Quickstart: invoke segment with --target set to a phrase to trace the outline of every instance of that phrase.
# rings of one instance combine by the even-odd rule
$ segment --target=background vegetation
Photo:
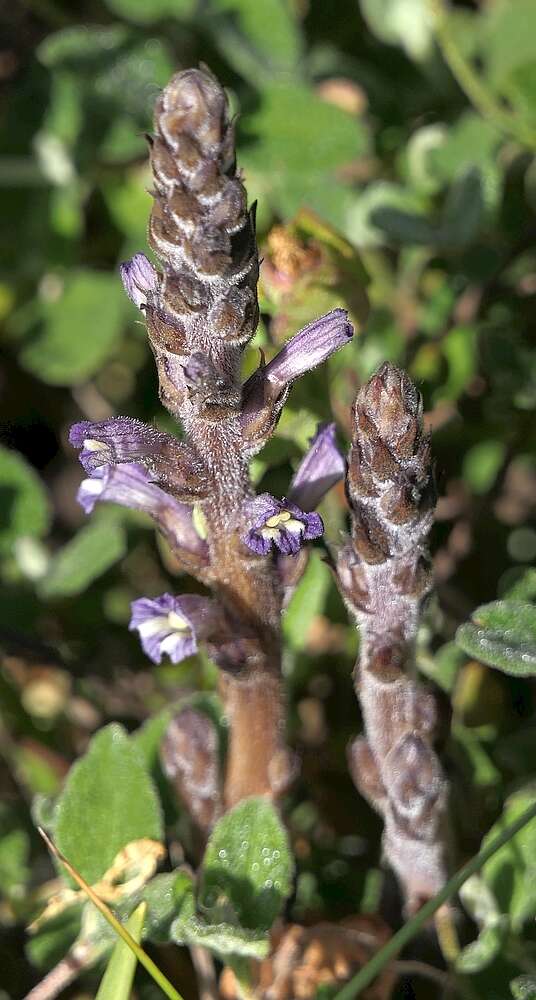
[[[296,387],[275,439],[255,462],[255,476],[273,493],[281,492],[319,421],[334,413],[344,440],[354,391],[384,358],[404,366],[421,388],[434,441],[440,497],[433,539],[437,588],[420,635],[419,668],[439,688],[443,709],[442,755],[450,776],[453,856],[458,864],[476,852],[489,831],[534,799],[536,733],[534,683],[525,677],[536,643],[533,613],[497,640],[499,653],[483,655],[476,628],[457,646],[454,633],[476,607],[506,596],[530,604],[536,595],[534,522],[536,358],[531,340],[536,298],[536,7],[533,0],[492,0],[443,6],[426,0],[81,0],[32,0],[3,10],[0,199],[4,236],[0,249],[3,444],[0,451],[1,731],[0,892],[2,998],[19,998],[65,950],[69,927],[24,943],[24,928],[38,908],[36,892],[52,871],[29,812],[34,796],[54,796],[95,730],[114,719],[133,732],[176,698],[215,687],[215,668],[200,655],[179,665],[150,666],[127,626],[131,599],[178,587],[172,560],[141,515],[106,507],[88,523],[74,499],[82,473],[66,437],[71,422],[124,413],[170,428],[170,419],[158,405],[154,368],[142,326],[117,277],[118,262],[143,249],[150,201],[145,139],[156,94],[176,69],[206,62],[228,88],[238,120],[239,154],[251,200],[257,198],[262,255],[260,343],[266,350],[335,304],[358,314],[364,267],[372,309],[365,329],[323,370]],[[380,823],[354,790],[346,770],[345,745],[361,725],[350,681],[357,638],[317,551],[285,619],[292,742],[302,757],[302,775],[285,808],[298,868],[289,915],[304,922],[379,911],[393,928],[402,921],[395,883],[379,866]],[[508,1000],[512,978],[536,969],[536,820],[484,869],[475,921],[464,929],[466,941],[479,940],[463,960],[473,997]],[[343,489],[331,493],[323,508],[331,542],[346,523]],[[437,996],[437,985],[401,979],[395,997]],[[186,959],[175,949],[170,968],[188,998],[194,996]],[[180,829],[181,818],[173,802],[165,802],[170,829]],[[155,996],[146,977],[139,976],[139,997]],[[431,937],[418,946],[435,959]],[[92,996],[96,979],[80,981]]]

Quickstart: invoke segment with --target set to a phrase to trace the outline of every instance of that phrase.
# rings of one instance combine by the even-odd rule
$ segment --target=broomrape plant
[[[365,731],[348,746],[348,768],[357,789],[382,817],[384,858],[398,879],[408,918],[448,893],[447,824],[448,782],[434,746],[437,712],[434,694],[417,677],[416,640],[423,602],[433,586],[427,544],[436,500],[429,434],[424,430],[422,398],[406,372],[387,362],[358,390],[351,415],[351,447],[346,459],[338,449],[335,422],[321,424],[282,496],[255,491],[250,463],[270,441],[295,383],[350,343],[354,331],[345,309],[334,308],[293,335],[268,362],[261,350],[257,369],[243,380],[243,355],[257,329],[259,264],[255,220],[235,158],[234,126],[223,89],[207,69],[177,72],[157,99],[150,148],[153,204],[147,237],[157,264],[140,252],[120,266],[123,287],[145,323],[156,367],[161,402],[178,426],[171,434],[127,416],[75,423],[69,434],[85,473],[77,499],[87,515],[106,502],[148,514],[167,544],[177,570],[191,578],[184,593],[140,593],[131,604],[130,628],[153,664],[179,663],[203,649],[217,667],[222,711],[202,694],[162,714],[138,742],[116,724],[97,732],[86,755],[72,769],[52,813],[37,816],[91,892],[112,907],[142,939],[188,945],[199,984],[199,996],[275,1000],[315,997],[320,987],[344,983],[385,945],[391,931],[381,920],[361,914],[345,922],[302,926],[285,919],[285,905],[293,891],[293,860],[284,822],[286,793],[300,778],[300,760],[288,744],[282,617],[308,566],[312,543],[322,547],[361,640],[354,678]],[[49,895],[46,911],[32,924],[33,933],[66,916],[74,921],[71,951],[28,996],[40,1000],[55,997],[79,972],[108,956],[113,938],[73,884]],[[183,846],[172,844],[173,869],[154,874],[164,852],[162,810],[153,777],[167,778],[187,818]],[[330,490],[344,480],[350,513],[350,535],[325,547],[323,519],[316,509]],[[85,811],[88,841],[92,836],[92,816],[119,816],[93,853],[73,818]],[[397,974],[394,964],[377,965],[373,997],[390,997]],[[179,996],[157,969],[159,986],[170,996]],[[224,965],[217,987],[215,960]]]

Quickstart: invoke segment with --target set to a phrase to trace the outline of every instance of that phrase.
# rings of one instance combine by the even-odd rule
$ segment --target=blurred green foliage
[[[31,0],[3,11],[0,191],[4,236],[0,249],[3,444],[0,450],[0,513],[2,754],[0,833],[0,957],[6,997],[19,998],[78,933],[80,909],[60,916],[22,952],[23,929],[37,910],[36,888],[50,873],[28,811],[34,793],[55,794],[96,729],[115,719],[131,732],[148,719],[135,752],[123,733],[115,751],[134,758],[143,746],[171,828],[184,823],[166,799],[155,750],[171,701],[215,686],[215,667],[201,655],[177,666],[150,668],[127,627],[130,599],[188,586],[142,516],[106,510],[87,526],[74,498],[82,474],[66,436],[71,422],[123,413],[170,427],[158,404],[154,371],[142,324],[122,292],[117,264],[136,250],[145,250],[150,186],[145,139],[156,94],[176,69],[206,62],[228,88],[238,119],[238,152],[251,200],[258,199],[262,321],[258,340],[267,354],[300,326],[335,304],[347,306],[360,331],[350,346],[296,387],[275,438],[253,463],[256,482],[281,494],[318,421],[335,414],[344,442],[354,391],[384,358],[403,364],[422,389],[436,457],[440,498],[434,535],[436,590],[419,638],[418,667],[444,694],[443,754],[451,779],[452,837],[458,861],[475,852],[493,825],[511,821],[534,796],[536,729],[533,672],[536,533],[534,525],[536,364],[533,335],[536,297],[536,6],[532,0],[453,0],[284,0]],[[296,895],[289,916],[310,922],[373,909],[394,890],[379,868],[379,821],[357,796],[346,773],[345,744],[361,726],[350,682],[357,641],[326,568],[316,552],[284,622],[291,738],[302,759],[302,776],[286,808],[291,843],[299,845]],[[483,871],[487,909],[465,902],[472,919],[460,965],[474,996],[487,1000],[518,996],[532,996],[536,958],[533,827]],[[106,805],[69,806],[69,782],[57,809],[76,812],[65,850],[75,856],[87,832],[106,838]],[[322,505],[329,541],[337,543],[346,521],[342,490],[335,490]],[[106,762],[108,801],[127,802],[129,783]],[[372,311],[362,330],[362,288],[365,271]],[[415,997],[435,996],[434,985],[412,978]],[[509,601],[518,609],[512,622],[498,618]],[[139,771],[149,808],[153,785]],[[52,807],[42,798],[38,817],[44,822]],[[250,371],[258,361],[253,348],[245,359]],[[139,996],[152,996],[142,976]],[[188,984],[184,961],[175,972]]]

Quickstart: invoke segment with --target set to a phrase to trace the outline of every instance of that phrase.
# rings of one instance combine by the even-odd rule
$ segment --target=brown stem
[[[225,787],[225,806],[230,809],[243,798],[252,795],[267,795],[276,798],[286,789],[292,777],[292,762],[285,745],[285,703],[283,683],[280,677],[264,671],[254,671],[243,679],[234,678],[230,675],[222,675],[221,687],[230,724],[230,730]]]
[[[210,952],[199,946],[190,946],[190,955],[196,974],[199,996],[199,1000],[218,1000],[219,996],[213,958]]]
[[[92,964],[94,953],[94,948],[88,944],[81,943],[74,946],[70,953],[55,966],[26,996],[23,1000],[53,1000],[74,981],[82,970]]]

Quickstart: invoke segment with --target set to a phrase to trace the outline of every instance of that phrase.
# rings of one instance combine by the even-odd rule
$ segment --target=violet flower
[[[91,475],[95,469],[103,466],[137,462],[146,458],[151,459],[165,447],[174,449],[179,447],[179,443],[172,435],[162,432],[136,419],[127,417],[115,417],[101,422],[82,421],[74,424],[70,430],[69,441],[76,448],[81,449],[79,459],[86,472]]]
[[[258,368],[243,385],[243,402],[241,419],[244,438],[248,445],[249,454],[263,446],[271,435],[291,385],[298,378],[319,365],[351,340],[354,333],[345,309],[337,308],[309,324],[288,341],[269,363]]]
[[[166,654],[174,664],[196,653],[199,632],[203,630],[210,613],[210,600],[196,595],[187,595],[175,597],[167,593],[157,598],[140,598],[131,603],[132,615],[129,629],[138,631],[143,650],[153,662],[159,664]]]
[[[90,477],[82,481],[76,498],[87,514],[91,513],[97,502],[111,502],[149,514],[164,533],[172,538],[176,544],[201,557],[206,557],[207,546],[195,530],[192,519],[192,508],[169,495],[151,480],[149,473],[139,464],[128,463],[102,467],[94,470]]]
[[[278,500],[266,492],[254,498],[246,504],[244,513],[249,526],[243,540],[252,551],[259,555],[266,555],[274,548],[285,555],[296,554],[304,542],[318,538],[322,535],[324,528],[321,517],[316,513],[306,513],[295,504],[285,498]]]
[[[345,476],[345,460],[336,446],[335,423],[330,423],[319,427],[307,453],[298,467],[290,484],[289,495],[290,499],[304,511],[312,511],[331,488]]]
[[[142,253],[136,253],[131,259],[120,264],[119,269],[124,288],[131,301],[141,310],[146,306],[150,294],[157,291],[159,282],[159,275],[146,256]]]
[[[282,385],[287,385],[322,363],[352,339],[353,328],[348,319],[347,311],[337,307],[318,319],[311,322],[289,340],[272,360],[262,368],[263,379]]]

